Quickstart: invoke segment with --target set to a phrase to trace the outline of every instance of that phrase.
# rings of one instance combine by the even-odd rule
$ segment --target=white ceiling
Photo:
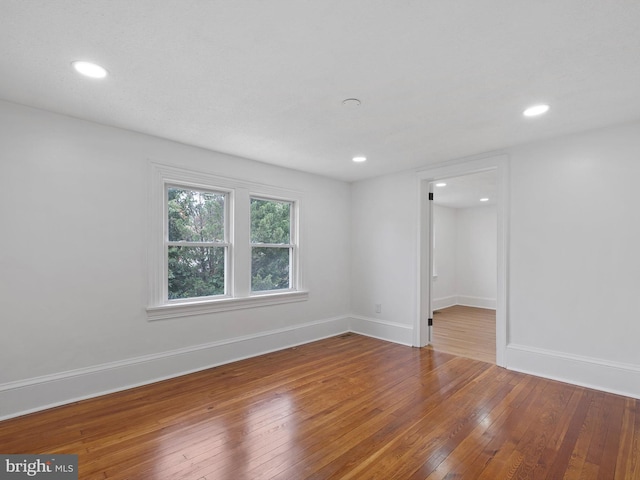
[[[461,208],[478,207],[490,205],[495,205],[497,202],[497,174],[495,170],[489,170],[489,171],[444,179],[434,183],[446,183],[446,186],[441,187],[433,186],[434,204],[452,208]],[[488,198],[487,202],[480,202],[480,198]]]
[[[0,95],[3,99],[261,161],[351,181],[504,148],[509,146],[640,118],[640,1],[625,0],[257,0],[0,0]],[[95,61],[108,69],[111,75],[104,81],[81,79],[69,66],[77,59]],[[526,119],[520,114],[526,106],[538,102],[549,102],[553,109],[543,118]],[[349,96],[361,99],[361,107],[343,108],[340,103]],[[358,153],[369,157],[365,164],[353,164],[350,158]]]

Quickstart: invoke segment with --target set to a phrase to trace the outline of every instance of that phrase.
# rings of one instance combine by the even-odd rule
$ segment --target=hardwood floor
[[[456,305],[436,311],[433,318],[433,330],[431,347],[435,350],[496,364],[496,315],[494,310]]]
[[[30,415],[0,423],[0,453],[77,453],[81,479],[287,479],[529,479],[640,479],[640,401],[508,371],[491,364],[427,349],[411,348],[353,334],[348,334],[166,381]]]

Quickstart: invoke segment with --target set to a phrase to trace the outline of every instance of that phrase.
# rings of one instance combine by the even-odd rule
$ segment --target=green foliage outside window
[[[266,291],[290,288],[290,263],[291,249],[289,245],[291,241],[291,203],[279,201],[251,198],[251,242],[254,246],[252,248],[252,270],[251,291]],[[261,247],[260,244],[269,244],[269,247]],[[279,247],[274,245],[284,245]]]
[[[225,294],[225,247],[216,247],[215,242],[225,242],[225,194],[195,191],[178,188],[168,188],[168,238],[170,242],[185,242],[185,246],[172,244],[168,249],[168,299],[190,298]],[[192,243],[200,243],[211,244],[213,241],[214,245],[192,245]]]

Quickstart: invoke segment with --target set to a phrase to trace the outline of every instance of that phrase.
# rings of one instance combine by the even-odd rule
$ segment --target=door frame
[[[496,169],[498,194],[496,205],[497,211],[497,277],[496,332],[496,365],[506,368],[506,349],[508,338],[508,244],[509,190],[508,186],[509,174],[508,155],[500,154],[444,163],[426,168],[417,172],[419,198],[418,213],[418,262],[419,270],[417,290],[417,316],[414,322],[414,346],[421,347],[430,344],[432,327],[428,326],[428,319],[432,317],[432,292],[433,288],[432,267],[432,242],[433,222],[432,207],[429,195],[433,183],[446,178],[457,177]]]

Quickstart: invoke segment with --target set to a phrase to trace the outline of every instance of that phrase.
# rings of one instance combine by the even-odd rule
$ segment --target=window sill
[[[161,320],[189,316],[252,308],[278,304],[282,304],[306,301],[308,298],[309,291],[288,291],[286,292],[274,293],[255,295],[249,297],[235,298],[227,298],[194,302],[175,303],[158,306],[152,306],[146,308],[148,321]]]

